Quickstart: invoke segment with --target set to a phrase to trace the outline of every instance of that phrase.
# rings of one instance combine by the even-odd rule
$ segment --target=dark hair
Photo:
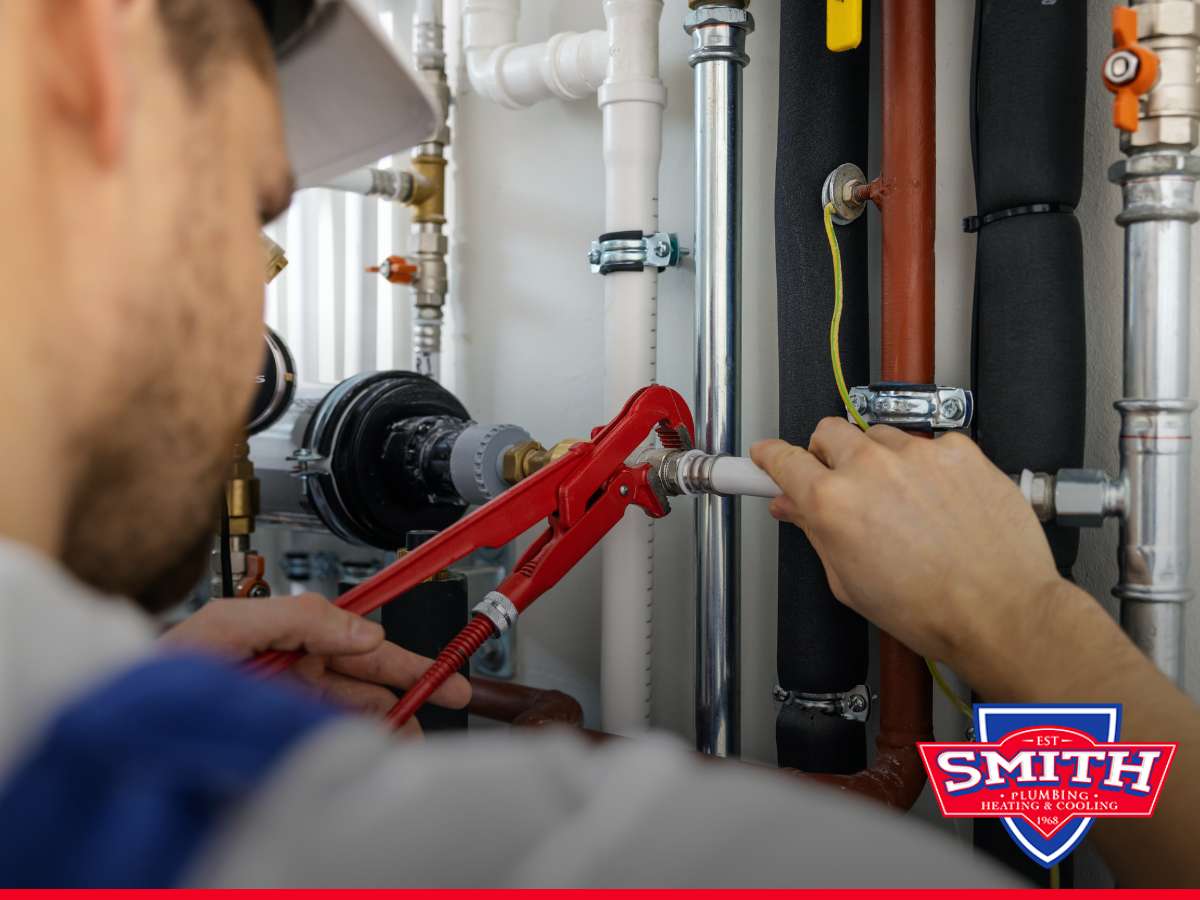
[[[234,61],[249,62],[263,77],[273,77],[274,58],[263,20],[253,3],[248,0],[158,0],[159,14],[165,30],[171,56],[180,68],[189,88],[201,91],[215,66]]]

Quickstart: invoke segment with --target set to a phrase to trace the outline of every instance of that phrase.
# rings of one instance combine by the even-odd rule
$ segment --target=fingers
[[[177,642],[243,657],[268,650],[300,650],[319,655],[367,653],[383,641],[383,630],[379,625],[342,610],[315,593],[295,597],[245,598],[212,601],[167,636]]]
[[[751,449],[751,459],[761,468],[784,490],[786,497],[772,502],[772,510],[794,509],[797,499],[806,496],[813,482],[829,474],[827,468],[820,461],[807,451],[781,440],[770,440],[755,444]]]
[[[423,739],[423,730],[417,718],[414,716],[408,720],[405,724],[398,728],[393,730],[393,734],[404,740],[419,740]]]
[[[769,512],[776,519],[781,521],[794,522],[798,520],[800,512],[798,505],[785,495],[772,500],[769,506]]]
[[[841,418],[830,418],[822,419],[814,431],[809,444],[809,451],[830,469],[835,469],[844,464],[859,450],[866,445],[867,438],[860,428]]]
[[[259,643],[266,645],[260,649],[302,649],[311,654],[322,655],[356,654],[370,652],[382,643],[384,636],[382,627],[359,616],[345,611],[316,594],[307,594],[296,597],[284,598],[269,598],[260,602],[261,606],[254,617],[249,617],[260,629]]]
[[[332,671],[327,670],[312,685],[323,699],[374,718],[383,718],[397,701],[396,695],[390,690],[378,684],[373,684]]]
[[[330,660],[329,667],[340,673],[362,681],[404,689],[411,687],[432,664],[432,660],[409,651],[389,642],[384,642],[369,653],[351,656],[339,656]],[[461,709],[469,704],[471,697],[471,686],[465,677],[455,674],[432,695],[431,702],[452,709]]]
[[[399,698],[385,687],[367,682],[332,671],[327,671],[312,684],[323,698],[330,703],[339,705],[372,718],[383,720]],[[418,720],[414,716],[394,733],[404,739],[419,739],[423,737],[423,732]]]
[[[877,425],[871,427],[865,434],[870,439],[894,451],[899,452],[909,445],[912,441],[920,439],[891,426],[883,425]]]

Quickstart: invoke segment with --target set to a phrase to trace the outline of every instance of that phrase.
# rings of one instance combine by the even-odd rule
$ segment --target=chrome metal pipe
[[[418,274],[413,283],[414,315],[412,328],[413,370],[441,381],[441,359],[444,311],[448,289],[448,240],[445,233],[446,220],[444,215],[445,181],[444,175],[435,190],[439,195],[435,210],[418,209],[413,218],[410,255],[418,267]],[[412,50],[418,71],[437,103],[440,113],[440,124],[437,132],[412,150],[413,168],[419,172],[423,166],[445,164],[446,151],[451,141],[450,125],[451,99],[446,69],[443,5],[439,0],[418,0],[413,13]]]
[[[690,10],[684,24],[694,41],[689,61],[694,70],[696,169],[696,424],[699,449],[708,453],[738,454],[739,448],[739,342],[741,270],[742,70],[747,63],[746,37],[753,29],[753,18],[742,8],[714,5]],[[699,751],[718,756],[736,756],[740,751],[739,692],[739,540],[737,499],[709,496],[698,499],[696,516],[697,556],[696,740]]]
[[[1194,205],[1195,184],[1200,175],[1200,159],[1185,152],[1141,152],[1114,166],[1109,176],[1123,188],[1124,208],[1116,221],[1126,229],[1124,398],[1115,405],[1122,416],[1120,451],[1125,500],[1119,551],[1120,579],[1113,592],[1121,601],[1121,622],[1128,635],[1167,676],[1180,683],[1183,676],[1183,604],[1191,599],[1189,538],[1191,418],[1195,404],[1190,397],[1189,333],[1192,224],[1200,217]]]

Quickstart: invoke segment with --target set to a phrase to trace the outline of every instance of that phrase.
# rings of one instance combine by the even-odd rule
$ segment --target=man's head
[[[10,506],[0,532],[12,534],[55,511],[36,538],[84,580],[104,590],[132,595],[150,607],[175,598],[201,573],[225,475],[249,404],[262,346],[263,261],[258,232],[287,206],[292,190],[269,40],[250,0],[0,0],[0,110],[6,131],[0,159],[0,263],[0,376],[20,397],[14,402],[14,432],[4,440],[23,444],[27,478],[39,481],[39,491],[10,479],[0,485]]]

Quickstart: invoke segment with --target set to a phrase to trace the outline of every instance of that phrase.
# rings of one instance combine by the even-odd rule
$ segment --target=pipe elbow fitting
[[[544,43],[521,46],[511,43],[495,46],[468,46],[466,50],[468,74],[473,88],[483,96],[509,109],[524,109],[550,98],[577,100],[593,95],[604,81],[607,68],[608,37],[601,30],[581,34],[570,32],[554,35]]]
[[[565,32],[552,36],[546,43],[543,58],[542,77],[548,89],[553,95],[563,99],[579,100],[595,94],[604,80],[607,72],[609,44],[606,32],[597,30],[584,33]]]
[[[518,109],[522,107],[513,101],[503,87],[503,64],[508,52],[517,46],[511,43],[498,46],[474,47],[469,46],[465,48],[468,77],[472,87],[477,93],[494,102],[511,109]]]

